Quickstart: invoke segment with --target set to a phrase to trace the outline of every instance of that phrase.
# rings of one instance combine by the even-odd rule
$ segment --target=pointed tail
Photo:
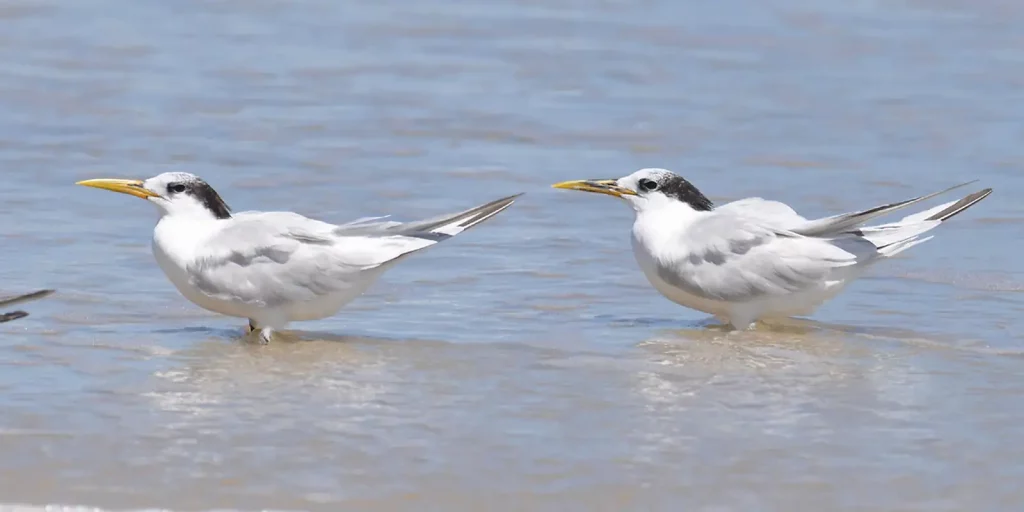
[[[454,236],[493,217],[513,204],[516,199],[523,194],[522,193],[507,197],[458,213],[440,216],[434,218],[400,225],[395,234],[436,241],[440,241]]]
[[[987,188],[971,194],[959,200],[948,202],[921,212],[910,215],[896,222],[882,225],[860,228],[858,233],[876,246],[879,252],[885,256],[892,256],[932,238],[920,236],[936,227],[945,221],[955,216],[989,196],[992,192],[992,188]]]

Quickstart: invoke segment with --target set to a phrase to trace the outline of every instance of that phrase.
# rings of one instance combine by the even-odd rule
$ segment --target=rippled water
[[[108,507],[435,510],[1019,510],[1024,502],[1024,406],[1024,264],[1021,260],[1024,112],[1024,3],[990,0],[815,2],[804,0],[685,2],[666,0],[596,2],[484,0],[466,2],[225,0],[176,2],[16,0],[0,3],[0,199],[0,295],[53,286],[59,293],[27,308],[32,316],[0,327],[0,503],[60,503]],[[703,315],[675,306],[648,288],[628,249],[629,209],[606,198],[547,189],[555,180],[620,176],[645,166],[673,167],[719,202],[755,194],[791,202],[807,215],[825,215],[918,195],[975,177],[997,192],[942,229],[934,240],[882,266],[809,319],[780,330],[727,336],[700,327]],[[207,178],[236,209],[292,209],[333,222],[386,213],[407,220],[458,210],[514,192],[528,192],[513,208],[481,227],[407,260],[334,319],[293,325],[292,340],[261,347],[239,342],[243,323],[206,313],[182,299],[157,269],[148,246],[155,213],[138,199],[72,186],[90,177],[146,177],[168,170],[187,170]]]

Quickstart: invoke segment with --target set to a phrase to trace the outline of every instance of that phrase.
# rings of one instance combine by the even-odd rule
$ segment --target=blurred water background
[[[658,0],[274,1],[7,0],[0,4],[0,293],[58,288],[53,298],[26,306],[32,316],[0,326],[0,503],[40,506],[55,503],[119,509],[490,510],[914,511],[1019,510],[1024,502],[1024,406],[1024,278],[1021,188],[1024,183],[1024,4],[1005,0],[697,1]],[[754,195],[787,201],[808,216],[832,214],[910,197],[976,178],[997,190],[991,198],[937,231],[935,239],[879,267],[813,316],[785,330],[726,336],[700,327],[704,316],[667,302],[645,283],[628,246],[631,211],[608,198],[548,189],[555,180],[620,177],[642,167],[674,168],[718,202]],[[404,221],[467,208],[510,193],[528,192],[513,208],[487,224],[406,261],[335,318],[293,325],[293,340],[261,347],[240,342],[243,322],[206,313],[181,298],[156,267],[148,247],[155,214],[143,201],[73,186],[91,177],[148,177],[170,169],[204,176],[235,209],[291,209],[335,223],[386,213]]]

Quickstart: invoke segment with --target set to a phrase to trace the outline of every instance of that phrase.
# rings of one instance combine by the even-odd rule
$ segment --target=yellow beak
[[[618,186],[616,180],[607,179],[605,180],[583,180],[560,182],[551,186],[555,188],[575,190],[598,193],[619,197],[630,195],[637,195],[637,193],[629,189]]]
[[[143,181],[138,180],[116,179],[92,179],[78,182],[75,184],[79,185],[101,189],[132,195],[140,198],[147,199],[151,197],[159,197],[159,195],[144,188]]]

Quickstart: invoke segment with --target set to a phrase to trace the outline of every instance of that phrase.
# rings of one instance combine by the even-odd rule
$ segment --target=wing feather
[[[436,243],[428,240],[397,235],[376,236],[362,235],[339,235],[335,233],[337,226],[307,218],[290,212],[253,213],[237,216],[203,246],[202,252],[187,268],[191,283],[210,297],[268,307],[311,300],[321,296],[342,291],[358,284],[358,273],[375,268],[406,253]]]
[[[10,297],[0,298],[0,307],[6,307],[26,302],[43,298],[53,293],[54,290],[47,289],[21,295]]]
[[[887,204],[856,212],[846,213],[808,221],[791,229],[796,232],[808,236],[826,236],[838,233],[858,227],[875,218],[929,199],[976,182],[978,179],[956,185],[940,191],[898,202]]]
[[[685,254],[677,254],[658,264],[658,275],[663,280],[701,298],[720,301],[743,302],[768,296],[789,294],[829,284],[831,274],[838,269],[857,264],[859,260],[874,254],[874,247],[865,241],[863,245],[852,237],[842,243],[831,240],[807,237],[730,213],[719,212],[694,223],[686,232]]]
[[[362,285],[359,274],[456,235],[492,217],[509,207],[521,193],[457,213],[417,222],[403,223],[372,218],[363,218],[346,224],[336,225],[308,218],[293,212],[243,212],[232,217],[202,248],[201,252],[186,269],[192,284],[205,294],[219,299],[268,307],[306,301]]]

